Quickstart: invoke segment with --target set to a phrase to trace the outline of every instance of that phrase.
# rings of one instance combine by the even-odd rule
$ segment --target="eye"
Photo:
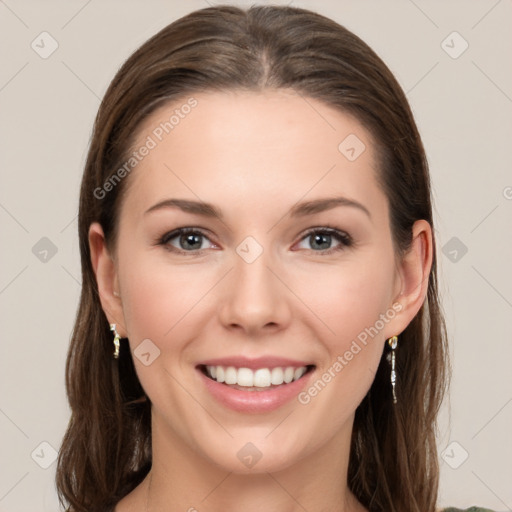
[[[169,250],[184,253],[189,253],[209,248],[208,241],[212,246],[216,247],[202,231],[194,228],[180,228],[163,235],[158,243],[164,246]]]
[[[351,246],[353,242],[351,237],[348,234],[333,228],[314,228],[307,232],[306,234],[299,243],[299,248],[320,252],[326,254],[346,248]],[[333,243],[335,244],[333,248]]]

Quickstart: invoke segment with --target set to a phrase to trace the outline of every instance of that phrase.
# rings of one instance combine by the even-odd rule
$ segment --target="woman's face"
[[[377,163],[370,134],[355,119],[314,100],[283,91],[203,93],[162,108],[147,119],[137,139],[138,162],[127,178],[127,192],[122,204],[111,289],[103,287],[103,300],[110,321],[117,321],[121,335],[128,337],[138,377],[152,403],[154,443],[163,441],[232,472],[276,471],[349,438],[355,409],[370,388],[387,338],[402,332],[423,301],[419,298],[412,309],[404,292],[410,273],[394,256],[387,198],[376,181]],[[217,379],[239,384],[221,383],[204,374],[212,369]],[[120,297],[104,299],[114,288]]]

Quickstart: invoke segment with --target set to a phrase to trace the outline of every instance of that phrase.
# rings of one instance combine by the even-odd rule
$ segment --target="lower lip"
[[[212,379],[208,377],[199,369],[197,369],[206,387],[216,400],[225,406],[238,412],[249,413],[260,413],[269,412],[277,409],[297,396],[305,388],[315,370],[311,370],[299,379],[291,383],[281,385],[265,391],[246,391],[236,389]]]

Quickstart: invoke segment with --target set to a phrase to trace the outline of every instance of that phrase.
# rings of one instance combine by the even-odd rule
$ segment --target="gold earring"
[[[117,359],[119,358],[120,346],[120,336],[117,331],[116,328],[116,324],[110,324],[110,330],[114,332],[114,339],[113,341],[115,349],[114,352],[114,358]]]
[[[396,376],[395,366],[396,360],[395,353],[398,343],[398,337],[395,335],[387,340],[391,351],[390,355],[388,354],[388,358],[390,356],[391,368],[391,383],[392,387],[393,403],[397,404],[397,400],[395,392]]]

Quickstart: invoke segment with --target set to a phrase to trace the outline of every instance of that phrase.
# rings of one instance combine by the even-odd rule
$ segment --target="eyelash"
[[[322,255],[328,255],[345,249],[353,245],[353,240],[351,236],[345,232],[329,226],[312,228],[305,232],[299,241],[302,241],[311,235],[320,234],[326,234],[332,237],[339,242],[339,245],[325,250],[316,251],[309,249],[312,252]],[[185,251],[169,245],[169,241],[179,236],[191,234],[197,234],[209,239],[208,235],[199,228],[183,227],[185,228],[179,228],[165,234],[156,241],[157,245],[164,246],[166,250],[175,253],[188,255],[201,253],[204,249]]]
[[[312,228],[306,231],[299,241],[301,241],[307,238],[312,235],[317,234],[326,234],[330,236],[339,242],[339,245],[336,246],[329,249],[319,251],[309,250],[320,255],[329,255],[333,253],[341,251],[353,245],[353,239],[349,234],[345,232],[329,226],[323,226],[325,227]]]

